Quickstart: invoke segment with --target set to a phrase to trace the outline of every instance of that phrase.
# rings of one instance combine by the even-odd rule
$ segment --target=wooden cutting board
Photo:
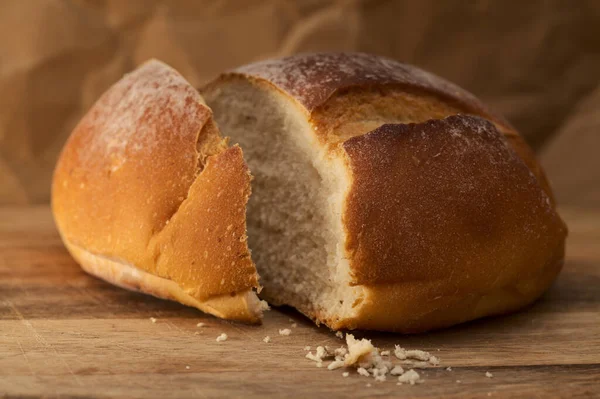
[[[372,339],[378,347],[390,349],[394,344],[432,352],[441,359],[441,366],[420,371],[425,382],[418,385],[396,385],[395,379],[380,383],[352,372],[346,379],[340,370],[330,371],[305,358],[304,346],[337,345],[343,343],[325,328],[319,328],[290,309],[268,311],[263,326],[249,326],[222,321],[190,308],[116,288],[83,273],[65,251],[57,234],[48,207],[0,209],[0,397],[122,397],[126,398],[169,397],[277,397],[412,397],[425,398],[516,397],[600,397],[600,212],[567,209],[562,211],[570,227],[567,264],[559,279],[549,292],[533,306],[517,314],[478,321],[434,333],[410,336],[376,333],[356,333]],[[291,336],[279,336],[278,329],[291,328]],[[216,342],[216,337],[225,331],[229,338],[224,342]],[[269,344],[262,341],[267,334],[273,339]]]

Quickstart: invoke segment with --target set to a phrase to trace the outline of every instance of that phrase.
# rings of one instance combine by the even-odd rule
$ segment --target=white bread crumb
[[[336,360],[344,360],[345,357],[348,352],[346,348],[345,347],[341,347],[334,350],[334,355]]]
[[[408,383],[412,385],[420,381],[420,376],[417,372],[412,369],[410,369],[400,376],[398,377],[398,381],[402,383]]]
[[[486,372],[485,375],[486,377],[491,378],[493,377],[493,374],[490,372]]]
[[[446,371],[452,371],[451,365],[450,367],[449,365],[446,369]]]
[[[200,335],[201,332],[196,331],[195,333],[194,331],[194,335]]]
[[[404,360],[407,359],[406,353],[405,349],[404,349],[398,345],[395,345],[394,355],[400,360]]]
[[[369,377],[370,375],[368,371],[364,368],[360,367],[357,369],[357,373],[363,376]]]
[[[387,374],[389,370],[386,366],[381,366],[379,367],[375,366],[377,367],[372,367],[372,368],[368,370],[374,377],[383,376]]]
[[[311,350],[311,346],[305,346],[304,349],[306,351],[310,351]]]
[[[344,338],[344,336],[342,332],[341,331],[337,331],[335,334],[336,337],[342,339]]]
[[[376,350],[371,343],[371,341],[366,339],[356,340],[352,334],[346,334],[346,340],[348,348],[348,354],[346,355],[345,362],[347,366],[353,365],[359,362],[362,358],[367,356]]]
[[[307,353],[305,357],[309,359],[317,362],[321,362],[324,358],[329,356],[326,350],[323,346],[319,346],[316,348],[316,352],[313,356],[312,352]]]
[[[348,377],[349,376],[349,372],[343,372],[342,375],[344,377]]]
[[[432,365],[437,366],[440,364],[440,361],[438,357],[432,355],[429,359],[429,363]]]
[[[263,338],[263,342],[267,343],[271,342],[271,338],[270,336],[266,336]]]
[[[385,375],[381,375],[379,376],[375,376],[375,381],[380,382],[384,382],[386,381],[386,377]]]
[[[323,366],[323,365],[322,361],[318,361],[316,364],[316,365],[318,368],[322,368]]]
[[[330,370],[334,370],[339,368],[344,367],[344,361],[336,360],[329,364],[327,368]]]
[[[227,334],[223,333],[221,333],[216,339],[217,343],[218,342],[226,341],[228,337]]]
[[[419,361],[415,362],[409,362],[410,366],[414,368],[421,369],[425,369],[429,368],[429,363],[427,362],[422,361]]]
[[[410,359],[414,359],[422,361],[427,361],[430,359],[431,355],[427,352],[420,350],[407,350],[405,353],[406,357]]]
[[[157,319],[153,317],[150,317],[150,321],[153,323],[156,323],[157,321]]]
[[[385,351],[381,351],[380,354],[382,356],[388,356],[390,355],[390,351],[388,350],[383,350]]]
[[[287,329],[280,329],[279,331],[279,335],[285,336],[289,336],[291,334],[291,330],[286,328]]]
[[[400,366],[395,366],[390,372],[390,374],[395,376],[398,375],[402,375],[404,372],[403,368]]]
[[[184,367],[189,370],[191,368],[189,367],[191,366],[187,365]]]
[[[269,305],[266,301],[262,300],[259,303],[260,310],[265,311],[271,310]]]
[[[456,383],[461,383],[461,380],[456,380]]]
[[[328,354],[326,348],[322,346],[318,346],[316,349],[316,356],[320,358],[321,359],[328,356]]]
[[[205,325],[206,324],[202,322],[198,322],[200,323],[197,323],[196,327],[204,327]]]

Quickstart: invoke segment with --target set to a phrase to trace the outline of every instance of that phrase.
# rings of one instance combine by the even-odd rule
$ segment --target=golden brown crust
[[[174,281],[182,290],[200,302],[226,294],[234,296],[258,286],[256,271],[250,257],[245,238],[245,207],[250,191],[250,176],[239,147],[227,148],[211,120],[211,112],[197,92],[174,70],[157,61],[151,61],[126,76],[102,96],[76,127],[64,148],[55,171],[52,193],[52,205],[58,228],[66,242],[93,254],[122,260],[151,275]]]
[[[368,134],[352,138],[344,143],[353,179],[343,218],[347,233],[346,248],[354,275],[353,284],[367,286],[370,292],[365,301],[382,310],[382,320],[363,310],[364,318],[353,322],[357,328],[416,331],[457,323],[487,314],[500,313],[529,302],[542,292],[560,269],[564,255],[565,226],[537,180],[492,124],[480,118],[458,115],[421,124],[385,125]],[[489,304],[474,306],[487,297]]]
[[[405,333],[417,333],[442,328],[488,316],[499,315],[515,311],[535,301],[548,289],[564,265],[564,244],[559,244],[550,256],[554,261],[535,269],[531,274],[529,270],[524,270],[516,281],[506,286],[495,286],[488,291],[479,288],[476,281],[472,281],[472,289],[448,292],[446,285],[448,280],[418,282],[414,283],[369,286],[365,291],[365,296],[355,317],[328,321],[327,325],[336,330],[343,329],[359,329],[389,331]]]
[[[385,125],[365,135],[351,138],[342,145],[348,155],[353,181],[347,200],[344,221],[348,233],[346,247],[351,255],[356,284],[375,285],[449,279],[449,273],[455,273],[455,281],[449,281],[446,285],[450,291],[461,289],[460,284],[471,286],[473,281],[483,290],[491,289],[491,283],[504,285],[502,279],[513,280],[524,270],[531,270],[532,265],[545,265],[553,251],[564,239],[566,232],[563,224],[537,180],[492,124],[480,118],[459,115],[420,124]]]
[[[200,309],[205,312],[221,318],[252,323],[260,323],[261,306],[256,295],[251,289],[234,295],[226,294],[211,297],[201,301],[189,295],[174,281],[153,275],[126,263],[93,254],[69,243],[65,239],[65,244],[71,254],[86,272],[122,288],[151,295],[159,298],[171,300]]]
[[[311,113],[326,102],[337,92],[351,88],[372,88],[393,87],[399,90],[408,90],[422,94],[432,93],[459,108],[470,109],[474,113],[485,115],[490,119],[502,124],[509,125],[503,117],[492,112],[470,93],[448,81],[414,66],[400,63],[385,57],[362,53],[304,53],[276,59],[271,59],[243,66],[222,75],[221,80],[236,76],[254,79],[259,79],[269,82],[295,99]]]

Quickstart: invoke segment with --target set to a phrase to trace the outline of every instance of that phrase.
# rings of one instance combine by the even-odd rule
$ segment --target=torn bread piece
[[[212,114],[197,91],[174,70],[163,63],[153,60],[144,64],[111,87],[93,106],[76,127],[65,145],[55,170],[52,188],[52,209],[61,236],[67,248],[85,271],[121,287],[180,302],[219,317],[253,323],[259,323],[264,308],[255,292],[259,287],[256,270],[250,256],[246,238],[246,204],[250,195],[250,174],[239,146],[229,147],[212,120]]]

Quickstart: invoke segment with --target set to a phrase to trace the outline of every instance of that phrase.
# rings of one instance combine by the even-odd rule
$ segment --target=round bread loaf
[[[176,71],[157,61],[150,61],[119,81],[104,94],[77,125],[65,146],[57,164],[52,185],[52,207],[56,223],[65,245],[84,270],[119,286],[178,301],[220,317],[259,323],[263,308],[254,291],[258,286],[258,277],[247,246],[245,208],[250,192],[250,175],[239,146],[229,147],[221,137],[201,96]]]
[[[253,175],[253,193],[248,205],[248,236],[253,258],[261,276],[264,297],[272,303],[293,306],[314,320],[335,329],[369,329],[408,332],[418,332],[516,310],[534,301],[549,287],[563,265],[566,226],[557,214],[550,187],[530,148],[506,120],[486,108],[474,96],[444,80],[419,69],[373,55],[320,53],[299,55],[256,63],[227,72],[201,90],[221,129],[242,147]]]

